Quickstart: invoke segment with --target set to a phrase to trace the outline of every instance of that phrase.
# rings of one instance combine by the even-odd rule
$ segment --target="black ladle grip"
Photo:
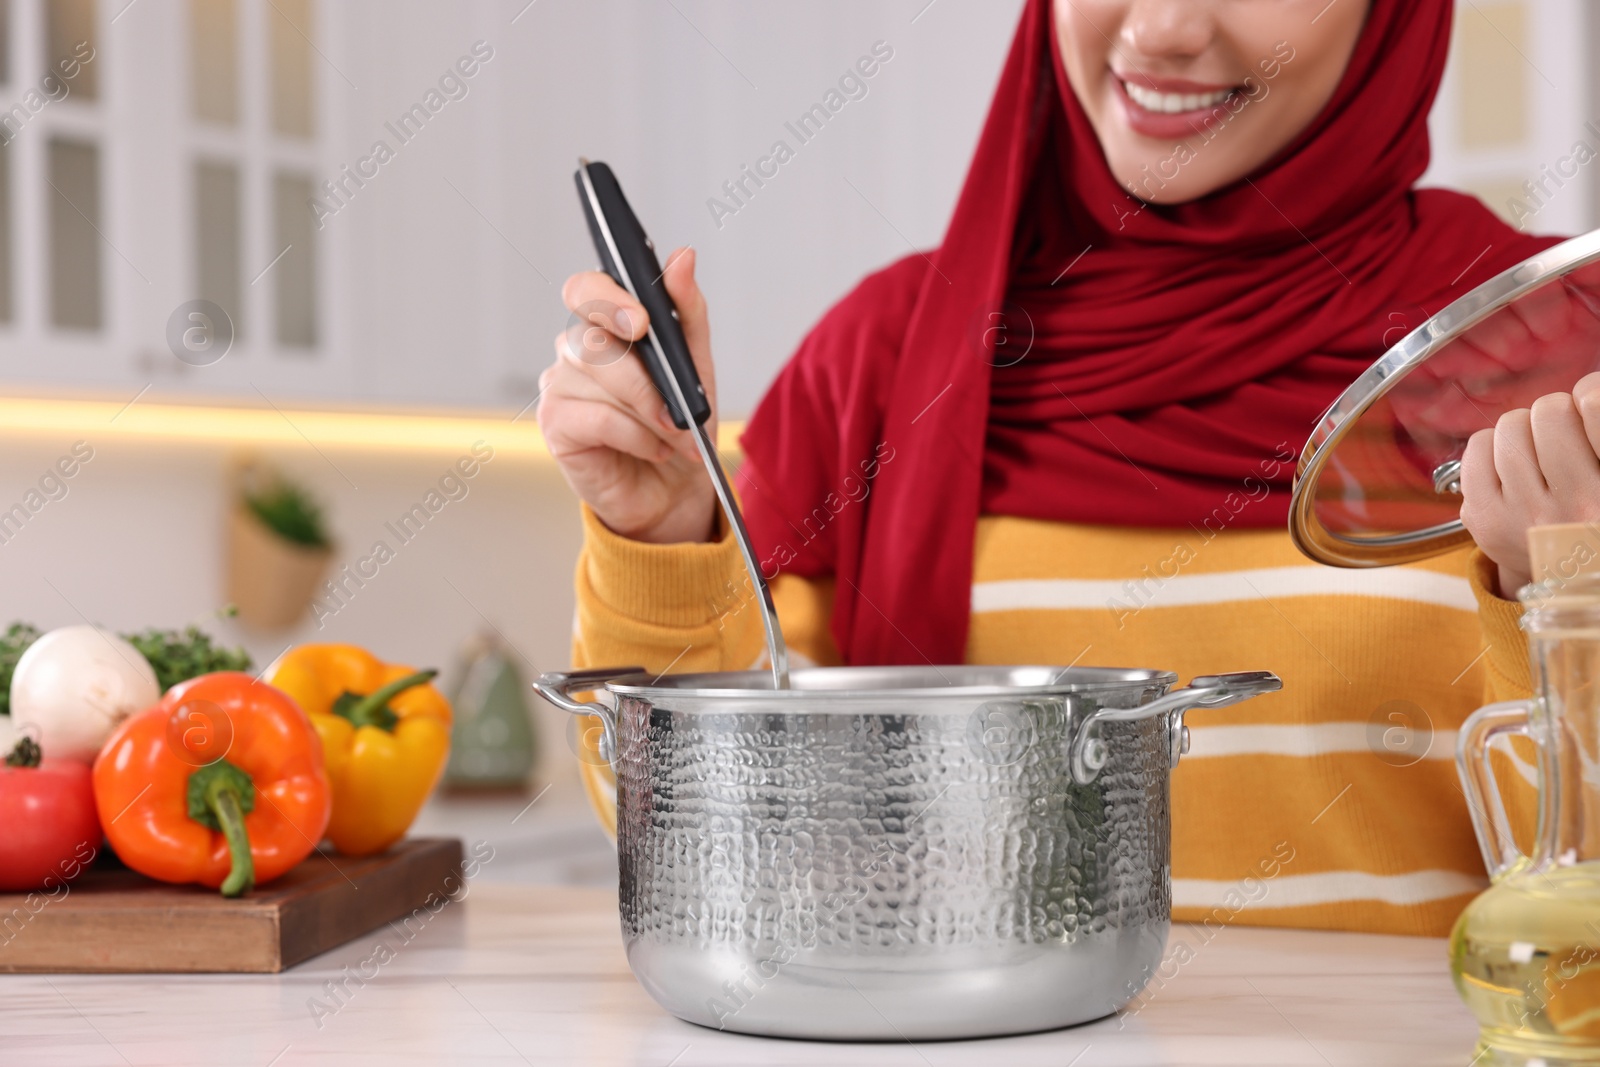
[[[676,426],[681,430],[704,424],[711,415],[710,404],[698,375],[674,305],[666,289],[654,247],[628,203],[611,169],[602,162],[582,162],[574,177],[590,232],[604,271],[641,303],[650,318],[649,334],[635,343],[653,384],[666,403]],[[688,406],[687,414],[681,410],[667,373],[672,374]]]

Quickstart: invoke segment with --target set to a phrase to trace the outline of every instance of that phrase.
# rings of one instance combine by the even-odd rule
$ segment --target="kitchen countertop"
[[[619,880],[615,847],[601,829],[577,777],[575,765],[559,777],[525,791],[465,794],[440,791],[427,803],[409,832],[414,836],[455,836],[469,846],[486,840],[495,853],[491,862],[481,865],[478,878],[485,883],[529,885],[559,885],[614,888]]]
[[[480,877],[406,941],[389,926],[276,976],[0,976],[0,1064],[184,1067],[404,1064],[553,1064],[661,1067],[836,1064],[935,1067],[963,1064],[1058,1067],[1149,1064],[1466,1066],[1471,1061],[1476,1027],[1450,985],[1444,941],[1229,927],[1207,942],[1195,928],[1174,928],[1195,951],[1179,954],[1126,1015],[1056,1032],[995,1040],[846,1045],[763,1039],[712,1031],[678,1021],[654,1005],[628,972],[618,930],[615,892],[597,888],[511,885]],[[348,975],[347,991],[334,997],[329,984]]]

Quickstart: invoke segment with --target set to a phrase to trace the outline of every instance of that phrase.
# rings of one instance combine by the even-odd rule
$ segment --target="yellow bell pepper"
[[[332,815],[326,835],[342,854],[360,856],[380,852],[404,836],[440,776],[448,757],[452,711],[448,700],[429,683],[438,672],[383,663],[367,651],[351,645],[311,644],[296,647],[283,654],[270,683],[293,698],[307,714],[323,745],[325,765],[332,787]]]

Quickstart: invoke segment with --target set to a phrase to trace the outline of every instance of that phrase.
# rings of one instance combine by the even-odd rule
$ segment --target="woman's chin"
[[[1112,172],[1119,185],[1132,196],[1147,203],[1159,205],[1176,205],[1200,199],[1232,183],[1236,179],[1223,175],[1180,170],[1172,177],[1170,159],[1164,156],[1158,159],[1134,159],[1126,163],[1112,166]]]

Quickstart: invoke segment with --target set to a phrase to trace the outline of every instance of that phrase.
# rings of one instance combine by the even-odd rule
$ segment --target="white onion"
[[[82,624],[54,630],[40,637],[19,659],[13,675],[10,693],[12,719],[18,728],[32,724],[41,749],[46,757],[92,762],[115,727],[128,716],[156,703],[161,697],[154,669],[136,648],[113,632]]]

